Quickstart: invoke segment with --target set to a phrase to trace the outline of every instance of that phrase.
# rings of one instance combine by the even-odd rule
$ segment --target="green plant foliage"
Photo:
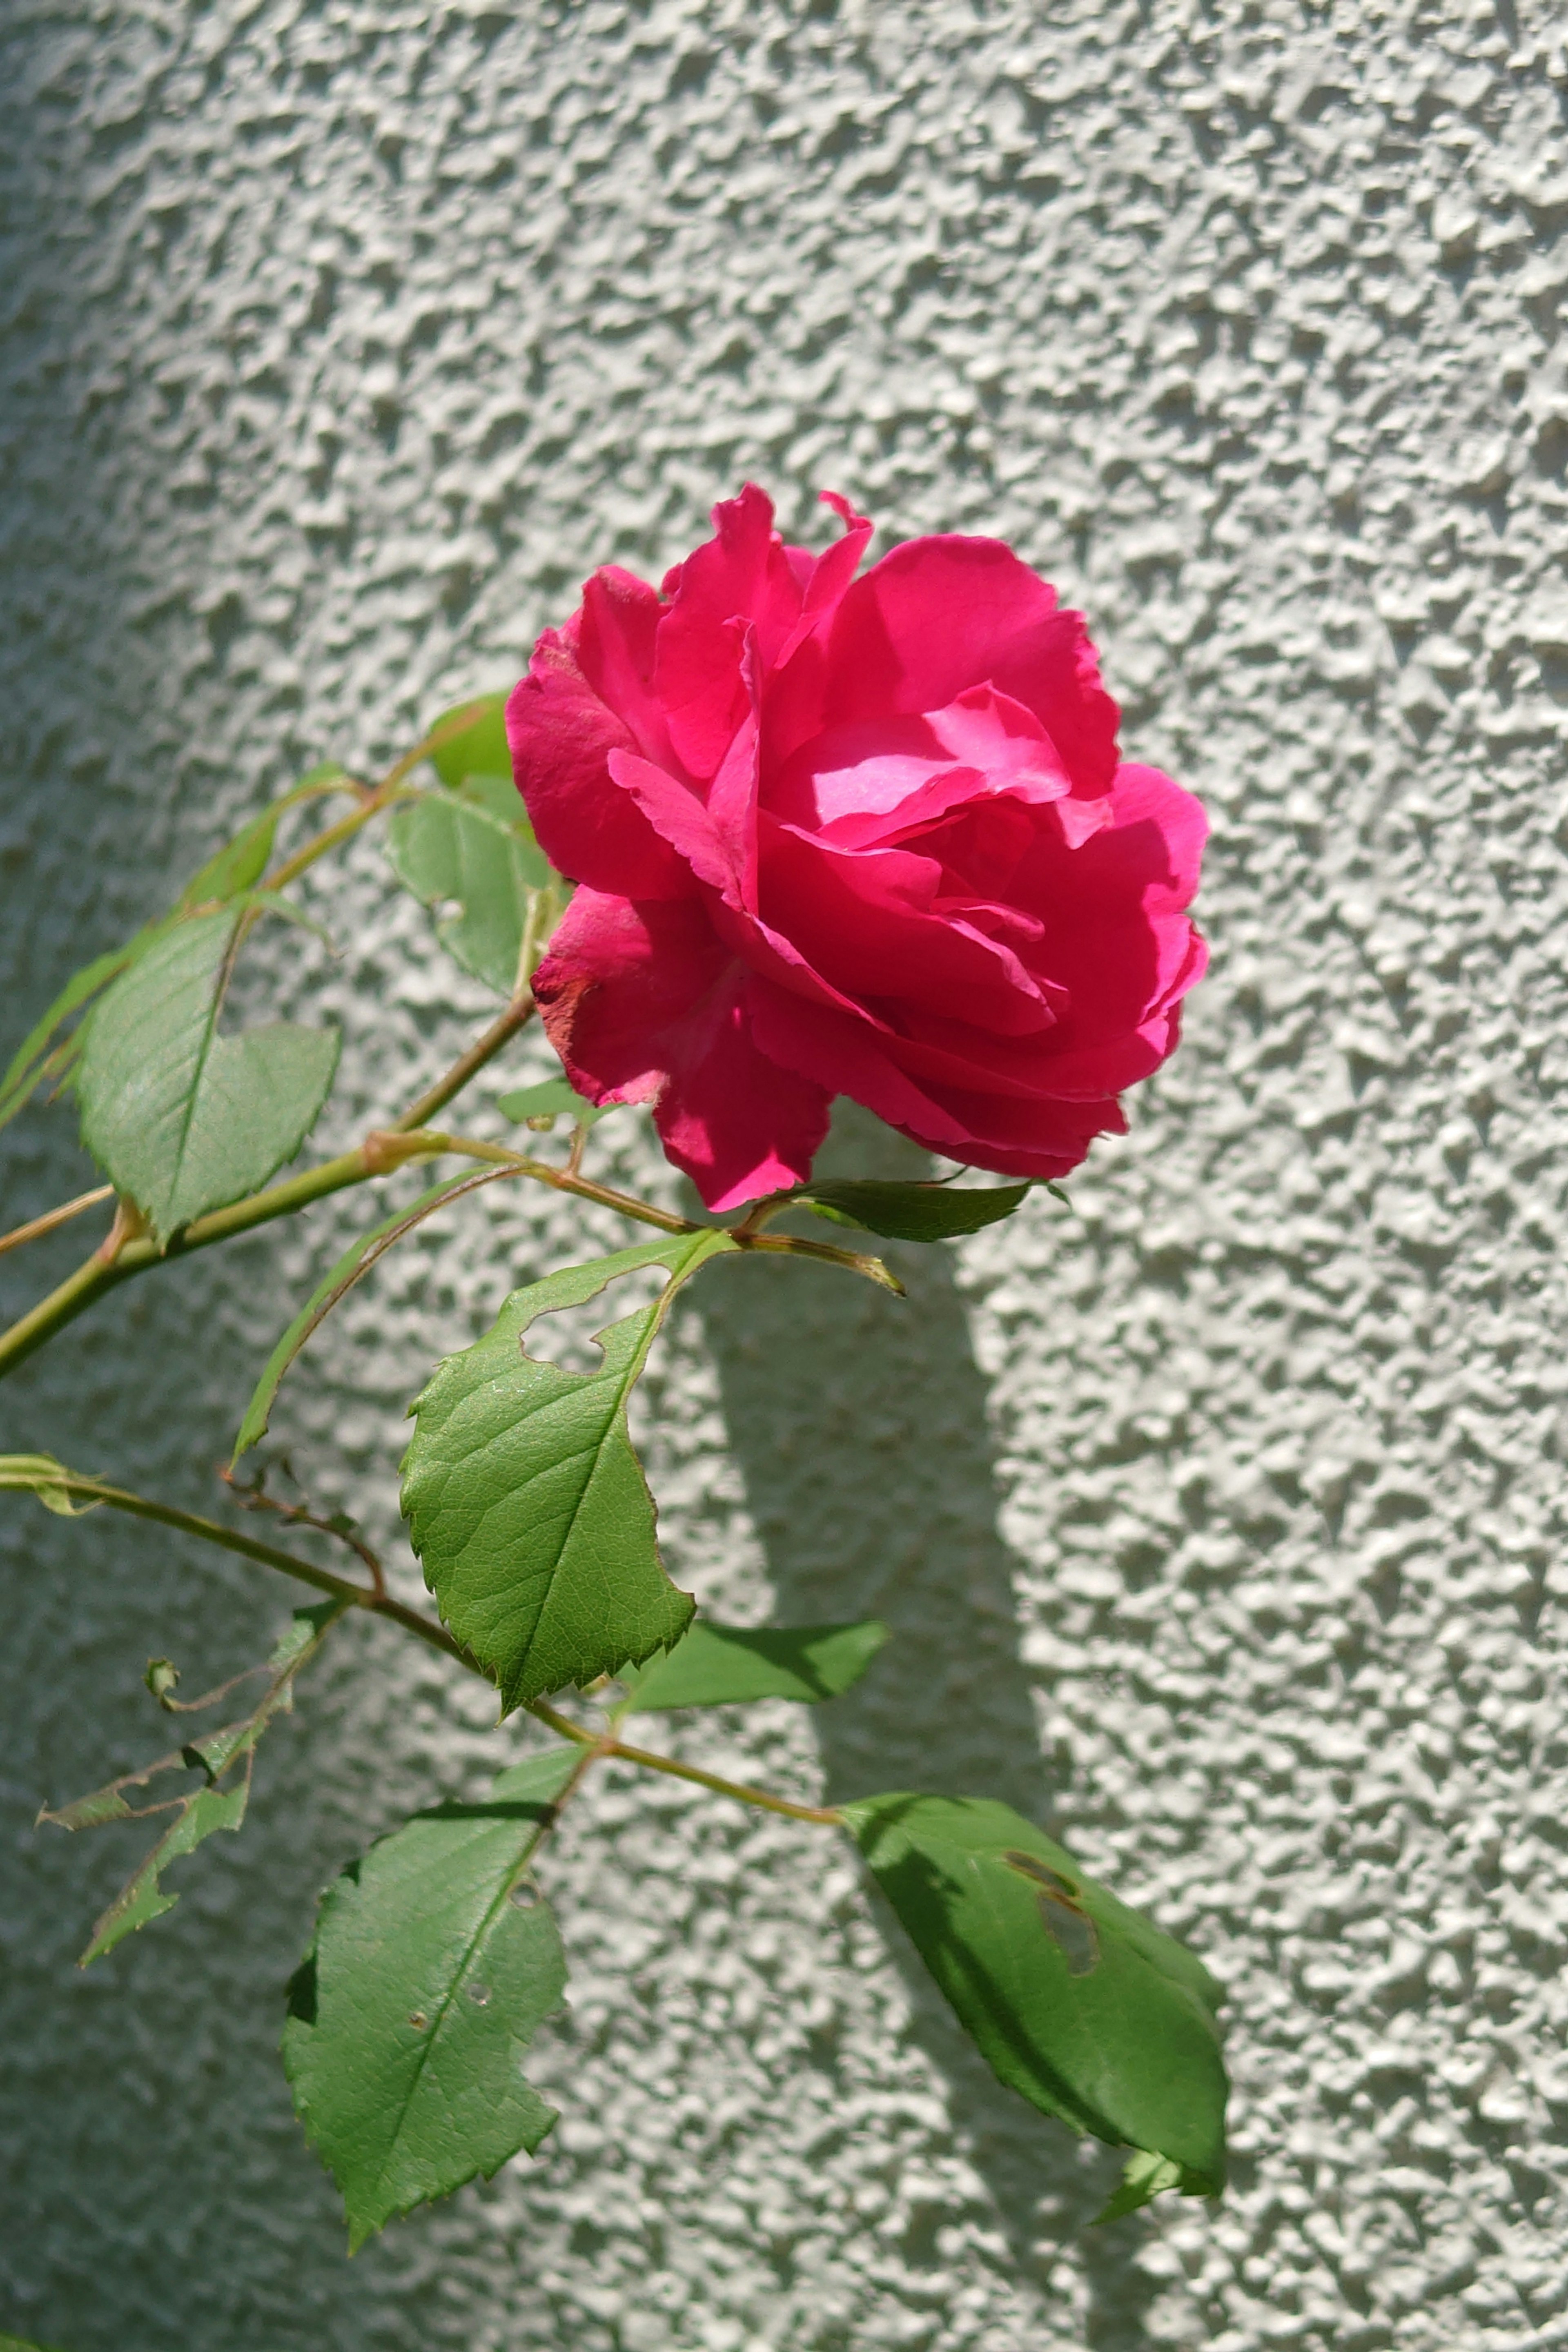
[[[690,1622],[694,1603],[668,1580],[658,1551],[653,1502],[626,1431],[626,1404],[677,1287],[710,1256],[735,1247],[726,1233],[709,1229],[625,1250],[596,1264],[569,1268],[511,1295],[487,1337],[440,1365],[411,1408],[416,1429],[403,1461],[403,1507],[413,1544],[448,1628],[497,1678],[504,1712],[570,1684],[584,1685],[673,1645]],[[619,1276],[646,1265],[667,1267],[670,1279],[655,1302],[599,1334],[604,1360],[596,1371],[579,1376],[524,1352],[527,1331],[540,1316],[586,1303]]]
[[[454,1198],[509,1174],[507,1169],[487,1168],[467,1171],[427,1190],[405,1208],[357,1238],[330,1271],[284,1331],[271,1353],[243,1418],[231,1459],[231,1467],[267,1432],[271,1408],[289,1369],[325,1317],[386,1252],[437,1210]]]
[[[137,1203],[162,1244],[192,1219],[255,1191],[297,1152],[313,1125],[331,1085],[339,1049],[338,1033],[278,1024],[230,1036],[217,1033],[229,959],[245,916],[223,910],[184,921],[153,944],[114,983],[91,1014],[78,1080],[84,1142],[120,1190]]]
[[[1225,2178],[1224,2121],[1226,2086],[1215,2017],[1220,1991],[1196,1958],[1083,1874],[1067,1852],[1008,1806],[991,1801],[894,1793],[861,1800],[841,1810],[876,1878],[957,2016],[999,2078],[1043,2111],[1114,2145],[1127,2145],[1173,2164],[1187,2193],[1218,2193]],[[1136,2184],[1154,2194],[1147,2169]]]
[[[76,1501],[68,1483],[70,1475],[54,1455],[0,1455],[0,1489],[30,1492],[52,1514],[68,1517],[81,1516],[100,1506],[93,1502]]]
[[[525,943],[542,937],[541,899],[552,886],[552,870],[534,839],[520,796],[508,775],[474,773],[455,789],[430,794],[396,810],[388,829],[388,851],[400,880],[423,905],[437,910],[437,934],[463,969],[504,996],[510,997],[521,977]]]
[[[243,828],[237,835],[205,862],[181,894],[176,911],[184,915],[213,901],[226,903],[254,887],[263,876],[271,855],[278,825],[287,802],[274,803]],[[314,772],[306,782],[306,789],[342,772],[330,768]]]
[[[279,821],[288,801],[274,803],[200,868],[182,893],[174,912],[144,926],[124,948],[99,956],[71,977],[17,1050],[0,1082],[0,1127],[16,1116],[45,1076],[65,1077],[76,1055],[71,1040],[52,1055],[49,1050],[57,1030],[194,908],[212,901],[225,902],[250,888],[261,877],[270,856]],[[314,772],[300,790],[312,788],[342,772],[331,766]]]
[[[344,2198],[352,2252],[392,2217],[496,2169],[521,2148],[535,2151],[556,2116],[522,2076],[520,2064],[538,2027],[559,2005],[566,1977],[555,1918],[524,1874],[581,1752],[562,1746],[500,1775],[485,1803],[445,1805],[414,1818],[348,1868],[322,1897],[314,1948],[291,1984],[282,2051],[298,2115]]]
[[[747,1629],[721,1626],[703,1620],[694,1624],[671,1651],[640,1669],[626,1669],[619,1678],[632,1688],[626,1713],[747,1702],[772,1696],[814,1704],[839,1695],[858,1680],[888,1637],[888,1627],[875,1620],[848,1624]]]
[[[51,2352],[51,2348],[9,2335],[0,2334],[0,2352]]]
[[[429,732],[442,736],[431,756],[431,762],[444,784],[455,790],[475,776],[501,780],[517,801],[505,725],[506,694],[496,693],[457,705],[437,719]],[[458,728],[452,723],[466,717],[468,723]]]
[[[293,1681],[316,1653],[347,1604],[334,1601],[297,1612],[262,1669],[268,1678],[262,1696],[250,1714],[62,1808],[42,1808],[37,1819],[73,1832],[122,1821],[174,1816],[168,1828],[97,1923],[81,1967],[110,1951],[124,1937],[173,1908],[179,1898],[161,1886],[161,1873],[218,1831],[238,1832],[246,1815],[257,1742],[275,1715],[291,1710]],[[182,1768],[204,1772],[204,1785],[163,1803],[135,1808],[126,1801],[124,1790],[146,1786],[155,1776]],[[231,1683],[212,1696],[215,1701],[235,1686]],[[168,1684],[157,1696],[167,1705]]]
[[[508,1120],[548,1131],[558,1117],[567,1116],[575,1125],[591,1128],[619,1105],[595,1106],[575,1093],[565,1077],[556,1077],[497,1097],[497,1108]]]
[[[944,1183],[837,1180],[815,1181],[792,1197],[834,1222],[862,1227],[884,1237],[930,1243],[973,1233],[1015,1213],[1033,1188],[1029,1182],[960,1190]]]
[[[1136,2211],[1169,2189],[1186,2189],[1188,2193],[1204,2193],[1204,2183],[1192,2181],[1182,2164],[1150,2151],[1138,2150],[1127,2160],[1121,2183],[1095,2217],[1095,2225],[1103,2225]]]

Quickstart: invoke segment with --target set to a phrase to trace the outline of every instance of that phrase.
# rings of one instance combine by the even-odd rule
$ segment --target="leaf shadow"
[[[726,1424],[775,1594],[775,1618],[787,1624],[877,1615],[893,1630],[864,1681],[814,1714],[829,1802],[900,1788],[999,1799],[1047,1829],[1053,1813],[1028,1677],[1018,1654],[1012,1558],[997,1529],[998,1496],[984,1379],[975,1360],[949,1245],[878,1244],[909,1288],[904,1302],[870,1285],[779,1260],[729,1261],[703,1300],[705,1329],[719,1377]],[[879,1894],[873,1908],[911,1997],[917,2039],[947,2079],[970,2158],[986,2181],[1018,2269],[1041,2284],[1070,2243],[1091,2299],[1084,2336],[1090,2352],[1137,2352],[1155,2287],[1128,2262],[1138,2221],[1097,2231],[1087,2227],[1119,2172],[1118,2159],[1084,2163],[1079,2144],[998,2084],[957,2025]],[[911,1179],[931,1174],[928,1156],[844,1103],[818,1165],[822,1174]]]

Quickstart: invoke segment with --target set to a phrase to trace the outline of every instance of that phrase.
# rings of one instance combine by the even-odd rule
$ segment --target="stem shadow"
[[[719,1372],[725,1418],[784,1623],[880,1616],[893,1633],[861,1684],[814,1714],[830,1802],[899,1788],[997,1798],[1047,1828],[1053,1814],[1028,1680],[1018,1654],[1011,1557],[997,1530],[998,1500],[985,1392],[948,1248],[877,1244],[909,1286],[907,1303],[865,1283],[761,1258],[732,1269],[705,1299],[705,1330]],[[889,1912],[874,1897],[879,1922],[912,1996],[919,2041],[944,2075],[1020,2269],[1040,2279],[1071,2240],[1093,2301],[1085,2339],[1094,2352],[1134,2352],[1154,2288],[1129,2265],[1130,2225],[1082,2234],[1117,2168],[1085,2165],[1071,2137],[1000,2085],[962,2033]],[[930,1173],[928,1158],[852,1107],[841,1104],[818,1173],[910,1179]]]

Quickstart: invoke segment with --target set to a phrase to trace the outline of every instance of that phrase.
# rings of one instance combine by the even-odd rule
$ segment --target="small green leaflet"
[[[573,1684],[583,1685],[674,1645],[690,1621],[694,1603],[668,1581],[658,1553],[653,1501],[626,1431],[626,1403],[677,1288],[710,1257],[735,1248],[727,1233],[708,1229],[625,1250],[595,1264],[569,1268],[511,1295],[487,1337],[440,1365],[411,1408],[416,1429],[404,1458],[402,1503],[412,1542],[447,1627],[497,1678],[504,1712]],[[604,1359],[597,1371],[582,1376],[526,1355],[525,1335],[539,1316],[586,1303],[619,1276],[647,1265],[667,1267],[670,1279],[654,1303],[599,1334]]]
[[[84,1142],[119,1188],[140,1206],[161,1244],[204,1212],[228,1204],[258,1188],[297,1152],[315,1121],[331,1082],[339,1048],[338,1033],[279,1024],[234,1035],[219,1034],[217,1025],[230,955],[245,915],[225,910],[186,920],[158,940],[113,985],[93,1013],[78,1079]]]
[[[76,1502],[68,1483],[71,1474],[52,1455],[0,1455],[0,1489],[32,1492],[46,1509],[60,1517],[82,1516],[100,1506],[96,1501]]]
[[[173,914],[146,924],[124,948],[100,956],[74,974],[24,1041],[0,1081],[0,1127],[20,1110],[44,1076],[68,1077],[85,1031],[79,1027],[73,1038],[49,1051],[56,1030],[189,912],[214,900],[226,901],[249,889],[265,872],[281,814],[299,799],[314,796],[344,772],[330,761],[310,772],[295,790],[265,810],[202,866],[182,892]]]
[[[288,802],[278,802],[265,810],[202,866],[182,892],[176,911],[184,915],[214,900],[226,902],[251,888],[264,874],[272,851],[278,823]],[[341,771],[331,769],[313,772],[306,786],[311,787]]]
[[[575,1093],[565,1077],[552,1078],[498,1097],[496,1107],[508,1120],[548,1131],[558,1116],[568,1116],[574,1124],[591,1128],[618,1105],[595,1106]]]
[[[161,1872],[218,1831],[237,1832],[245,1818],[257,1742],[274,1716],[291,1709],[293,1679],[317,1653],[331,1628],[349,1604],[335,1600],[297,1612],[266,1663],[267,1685],[252,1713],[62,1808],[42,1808],[37,1819],[74,1832],[110,1822],[173,1814],[171,1824],[98,1922],[79,1965],[84,1967],[113,1948],[128,1935],[173,1908],[179,1897],[161,1886]],[[158,1804],[135,1808],[125,1801],[124,1790],[146,1786],[155,1776],[180,1768],[202,1770],[207,1777],[201,1789]],[[230,1786],[220,1785],[237,1764],[244,1768]]]
[[[858,1680],[888,1637],[888,1627],[876,1620],[849,1624],[747,1629],[721,1626],[704,1620],[695,1623],[673,1650],[641,1669],[625,1669],[618,1678],[631,1686],[632,1696],[623,1712],[629,1714],[688,1706],[742,1703],[772,1696],[814,1704],[841,1694]]]
[[[456,790],[470,778],[481,776],[504,780],[517,800],[505,724],[506,694],[498,692],[455,706],[437,720],[429,732],[442,737],[431,755],[431,762],[444,784]],[[460,726],[455,723],[465,719],[469,722]]]
[[[388,850],[395,871],[406,888],[428,908],[452,908],[437,914],[437,934],[464,970],[509,998],[521,978],[525,942],[536,949],[558,910],[551,896],[552,869],[534,841],[522,803],[509,775],[469,774],[458,789],[432,793],[395,810],[388,830]]]
[[[469,1171],[426,1191],[407,1207],[357,1238],[327,1275],[282,1334],[269,1358],[245,1413],[231,1459],[231,1468],[268,1430],[270,1411],[288,1370],[316,1329],[352,1286],[395,1244],[447,1201],[512,1173],[506,1168],[487,1168],[476,1172]]]
[[[835,1222],[861,1227],[884,1237],[928,1243],[971,1234],[1014,1213],[1033,1188],[1029,1182],[960,1190],[943,1183],[868,1181],[819,1181],[789,1197]]]
[[[51,2348],[9,2335],[0,2334],[0,2352],[51,2352]]]
[[[1152,2152],[1139,2149],[1128,2158],[1122,2181],[1094,2219],[1095,2227],[1122,2218],[1142,2207],[1168,2189],[1176,2189],[1189,2194],[1206,2194],[1206,2184],[1178,2163]]]
[[[1216,2194],[1224,2184],[1226,2081],[1215,2017],[1221,1993],[1197,1958],[1081,1872],[1067,1852],[1007,1806],[990,1801],[894,1793],[860,1800],[841,1809],[878,1882],[962,2023],[1000,2079],[1043,2111],[1113,2145],[1127,2145],[1177,2167],[1176,2184],[1188,2193]],[[1168,2176],[1142,2168],[1120,2195],[1166,2185]]]
[[[556,2116],[522,2076],[520,2064],[539,2025],[559,2006],[566,1976],[554,1916],[524,1874],[582,1751],[562,1746],[500,1775],[484,1803],[444,1805],[411,1820],[349,1867],[322,1897],[314,1948],[291,1983],[282,2053],[297,2113],[344,2198],[352,2252],[392,2217],[496,2169],[521,2148],[535,2151]]]

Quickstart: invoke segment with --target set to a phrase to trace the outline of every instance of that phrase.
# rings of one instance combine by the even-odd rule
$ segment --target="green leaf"
[[[173,1813],[171,1824],[97,1923],[79,1964],[84,1967],[109,1951],[130,1934],[172,1909],[179,1896],[162,1888],[161,1874],[218,1831],[238,1832],[246,1814],[257,1741],[276,1714],[291,1710],[293,1680],[316,1652],[349,1603],[332,1601],[296,1612],[262,1670],[269,1678],[259,1702],[250,1714],[64,1807],[42,1809],[37,1819],[72,1831]],[[156,1775],[180,1768],[201,1770],[206,1777],[205,1786],[163,1803],[135,1808],[126,1801],[124,1790],[146,1786]],[[229,1787],[220,1784],[237,1764],[244,1769]]]
[[[1033,1188],[1029,1182],[960,1190],[944,1183],[833,1180],[815,1181],[790,1198],[836,1222],[858,1226],[885,1237],[929,1243],[973,1233],[1013,1213]]]
[[[52,2347],[45,2347],[14,2336],[0,2334],[0,2352],[52,2352]]]
[[[1138,2150],[1127,2160],[1121,2183],[1097,2215],[1091,2226],[1103,2225],[1135,2211],[1168,2189],[1176,2189],[1186,2194],[1206,2194],[1206,2183],[1175,2161],[1149,2151]]]
[[[525,943],[541,929],[537,903],[552,883],[551,868],[533,839],[521,797],[509,779],[473,775],[457,790],[434,793],[396,809],[389,824],[388,848],[395,869],[408,890],[427,908],[457,908],[437,915],[437,934],[464,970],[509,998],[519,982]]]
[[[495,693],[455,706],[436,721],[429,732],[443,736],[430,759],[443,782],[455,790],[473,776],[503,779],[515,802],[520,799],[512,781],[511,763],[505,726],[506,693]],[[469,723],[460,727],[452,724],[467,716]]]
[[[133,963],[188,910],[213,899],[226,900],[249,888],[265,871],[281,814],[297,798],[343,772],[331,763],[313,772],[293,792],[264,811],[200,868],[181,894],[174,913],[145,925],[125,947],[98,957],[72,976],[17,1050],[0,1082],[0,1126],[4,1126],[23,1106],[48,1070],[47,1052],[58,1028],[120,973]]]
[[[502,1773],[483,1804],[447,1804],[414,1818],[347,1869],[322,1898],[314,1948],[291,1984],[282,2053],[298,2115],[344,2198],[352,2252],[393,2217],[495,2169],[523,2147],[532,2154],[557,2118],[521,2074],[521,2063],[539,2025],[559,2006],[566,1974],[556,1921],[524,1874],[582,1751],[562,1747]]]
[[[858,1680],[888,1637],[889,1628],[875,1620],[848,1624],[742,1629],[697,1622],[672,1651],[641,1669],[626,1669],[619,1678],[632,1685],[633,1695],[624,1712],[630,1714],[687,1706],[742,1703],[773,1696],[815,1704],[842,1693]]]
[[[243,1418],[231,1459],[231,1468],[268,1430],[270,1411],[288,1370],[319,1326],[347,1292],[395,1244],[447,1201],[512,1172],[501,1167],[467,1171],[427,1190],[405,1208],[358,1237],[330,1271],[284,1331],[271,1353]]]
[[[653,1502],[626,1431],[626,1403],[677,1287],[710,1256],[734,1247],[727,1233],[710,1229],[625,1250],[595,1264],[569,1268],[511,1295],[487,1337],[440,1365],[411,1408],[416,1429],[403,1461],[403,1507],[413,1544],[446,1623],[497,1678],[504,1712],[570,1684],[584,1685],[672,1646],[690,1622],[694,1603],[668,1581],[658,1550]],[[586,1303],[619,1276],[643,1266],[666,1266],[671,1278],[651,1305],[599,1334],[604,1360],[596,1371],[580,1376],[524,1353],[526,1333],[539,1316]]]
[[[620,1105],[595,1106],[576,1093],[564,1077],[556,1077],[497,1097],[497,1108],[508,1120],[548,1131],[558,1116],[569,1116],[575,1124],[590,1128]]]
[[[841,1809],[875,1876],[957,2016],[999,2078],[1043,2111],[1114,2145],[1128,2145],[1177,2165],[1191,2193],[1217,2193],[1224,2182],[1226,2080],[1215,2017],[1220,1991],[1196,1958],[1082,1873],[1068,1853],[1011,1808],[992,1801],[895,1793],[858,1801]]]
[[[247,890],[261,878],[271,854],[279,821],[287,803],[279,801],[265,810],[199,869],[181,894],[177,909],[183,913],[213,900],[226,902]]]
[[[230,954],[242,917],[226,910],[185,921],[160,940],[114,984],[94,1012],[78,1079],[84,1141],[119,1189],[137,1202],[162,1244],[184,1224],[257,1189],[298,1151],[320,1112],[331,1083],[339,1050],[338,1033],[276,1024],[236,1035],[218,1034],[217,1024]]]
[[[74,974],[17,1049],[0,1084],[0,1125],[4,1125],[22,1108],[45,1073],[46,1053],[57,1029],[131,962],[140,950],[134,941],[132,946],[100,956]]]
[[[57,1458],[47,1454],[0,1456],[0,1488],[32,1492],[45,1508],[62,1517],[80,1516],[101,1506],[96,1500],[80,1503],[74,1500],[68,1481],[69,1475]]]

